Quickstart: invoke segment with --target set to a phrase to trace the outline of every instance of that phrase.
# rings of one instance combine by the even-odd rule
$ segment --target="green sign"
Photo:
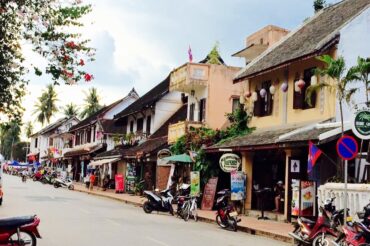
[[[239,156],[235,154],[229,153],[227,153],[222,155],[219,161],[220,167],[224,172],[229,172],[227,173],[234,171],[238,171],[239,168],[241,164],[241,160]]]
[[[190,174],[191,183],[190,194],[192,196],[198,196],[200,192],[200,172],[198,171],[192,171]]]
[[[370,139],[370,111],[367,109],[363,109],[361,110],[360,110],[355,113],[354,118],[352,124],[352,130],[355,135],[361,139]]]

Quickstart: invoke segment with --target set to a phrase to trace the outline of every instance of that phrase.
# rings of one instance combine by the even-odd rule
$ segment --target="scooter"
[[[182,184],[179,189],[179,195],[175,198],[177,205],[177,209],[176,214],[183,219],[185,218],[184,215],[184,209],[185,201],[191,198],[189,197],[190,191],[190,184]]]
[[[298,241],[298,245],[330,245],[340,234],[338,229],[341,224],[342,226],[344,219],[344,209],[337,211],[333,203],[335,196],[333,198],[326,200],[324,206],[319,206],[320,214],[316,221],[311,220],[300,216],[297,220],[294,231],[288,234],[297,241]]]
[[[148,200],[143,204],[143,209],[145,213],[150,213],[153,211],[164,212],[168,212],[172,215],[174,215],[172,204],[173,198],[173,197],[169,188],[157,194],[151,191],[144,191],[144,195],[146,196]]]
[[[74,190],[74,188],[73,181],[69,178],[64,179],[56,178],[54,181],[54,185],[53,183],[54,188],[65,187],[63,188],[68,188],[70,190]]]
[[[229,205],[230,194],[229,190],[225,189],[225,190],[220,191],[216,194],[220,196],[217,200],[216,203],[216,210],[217,208],[216,217],[216,221],[219,226],[224,229],[230,228],[234,231],[236,232],[237,230],[237,223],[241,221],[241,219],[237,217],[238,215],[233,205]]]
[[[27,245],[32,246],[36,246],[37,242],[37,238],[41,238],[37,228],[41,220],[36,216],[24,216],[22,217],[17,217],[2,219],[0,219],[0,245],[7,245],[22,246]]]
[[[44,184],[54,184],[55,178],[56,178],[56,174],[54,173],[50,174],[44,174],[42,178],[41,177],[41,182]]]

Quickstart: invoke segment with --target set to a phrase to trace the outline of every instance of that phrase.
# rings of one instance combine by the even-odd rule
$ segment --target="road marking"
[[[111,222],[109,223],[113,224],[117,226],[121,226],[121,224],[119,224],[119,223],[114,221],[110,219],[106,219],[106,221]]]
[[[146,238],[151,241],[163,246],[169,246],[169,245],[163,242],[148,236]]]

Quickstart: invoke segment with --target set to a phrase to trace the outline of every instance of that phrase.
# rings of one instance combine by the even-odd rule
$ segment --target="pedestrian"
[[[90,176],[90,181],[89,190],[92,191],[93,189],[94,184],[96,177],[94,172],[92,172]]]
[[[274,208],[273,212],[279,212],[280,210],[280,202],[284,197],[285,188],[283,182],[279,180],[274,188],[275,198],[274,196],[275,210]]]

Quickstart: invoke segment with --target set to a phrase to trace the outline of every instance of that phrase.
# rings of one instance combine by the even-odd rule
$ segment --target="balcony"
[[[188,121],[182,121],[174,124],[170,124],[168,130],[168,143],[171,144],[175,143],[177,140],[179,138],[187,133],[190,128],[199,128],[203,126],[204,126],[204,124],[200,122]]]
[[[205,64],[193,63],[186,63],[186,64],[178,68],[171,73],[170,82],[170,91],[178,91],[188,93],[190,94],[191,90],[195,90],[203,88],[208,85],[209,77],[209,65]]]

